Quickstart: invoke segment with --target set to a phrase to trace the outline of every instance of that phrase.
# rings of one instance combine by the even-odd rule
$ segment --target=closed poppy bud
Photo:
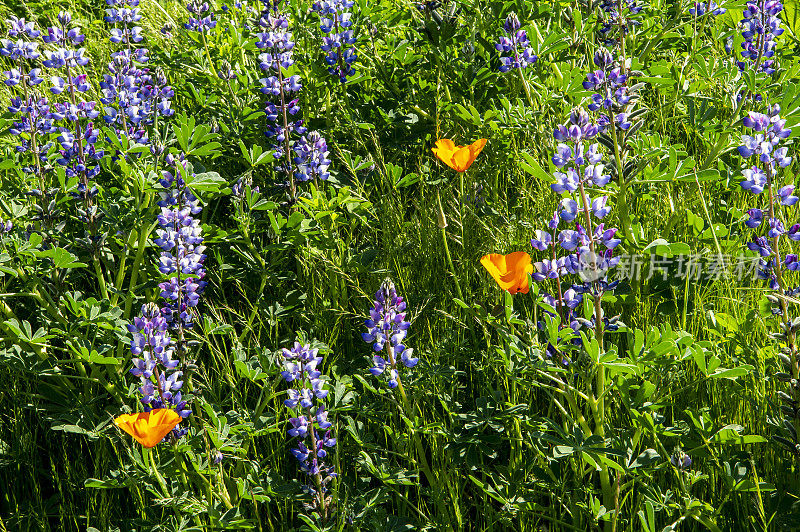
[[[446,219],[442,206],[440,201],[437,207],[437,225],[440,229],[444,229],[448,226]]]
[[[182,418],[175,410],[162,408],[135,414],[124,414],[114,419],[114,424],[124,431],[129,434],[137,441],[147,448],[151,448],[161,442],[168,433],[179,424]]]
[[[527,294],[529,290],[529,282],[528,275],[533,273],[533,267],[529,253],[518,251],[507,255],[495,254],[490,254],[483,257],[480,262],[492,276],[500,287],[513,295],[519,292]]]
[[[439,139],[432,151],[437,157],[450,167],[458,172],[465,172],[472,164],[487,142],[487,139],[480,139],[468,146],[456,146],[451,139]]]

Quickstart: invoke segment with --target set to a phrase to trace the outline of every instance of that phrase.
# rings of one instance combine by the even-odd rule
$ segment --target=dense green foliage
[[[602,299],[607,316],[619,315],[620,327],[597,342],[590,328],[567,368],[545,357],[545,346],[562,334],[537,296],[547,284],[534,284],[528,295],[503,293],[479,263],[484,254],[528,250],[535,230],[545,227],[560,199],[552,193],[554,129],[592,94],[582,86],[598,45],[598,10],[578,1],[442,0],[433,17],[408,0],[357,0],[353,10],[358,56],[355,75],[344,85],[326,71],[318,18],[307,0],[291,0],[285,9],[297,43],[291,72],[303,78],[300,109],[308,127],[326,135],[332,162],[329,181],[297,183],[298,199],[293,203],[267,145],[254,25],[260,2],[247,12],[212,6],[219,24],[206,40],[182,27],[189,15],[179,1],[141,0],[143,33],[152,65],[163,71],[174,89],[174,116],[159,121],[156,134],[172,153],[184,152],[198,177],[192,186],[201,200],[208,283],[188,338],[186,389],[192,397],[188,436],[146,452],[111,423],[118,414],[139,410],[126,325],[160,294],[156,230],[159,160],[105,128],[98,144],[129,157],[101,162],[96,203],[102,215],[91,230],[77,216],[81,204],[69,195],[78,184],[57,167],[46,176],[55,203],[43,206],[28,191],[38,186],[13,134],[0,135],[0,220],[13,220],[14,230],[0,236],[0,531],[5,530],[704,530],[790,530],[800,528],[798,457],[774,436],[792,439],[792,422],[784,423],[778,392],[792,393],[782,380],[778,326],[761,280],[685,276],[674,268],[678,257],[755,256],[745,246],[752,236],[742,223],[754,199],[738,186],[743,161],[737,152],[749,103],[738,105],[735,94],[748,89],[779,105],[790,129],[800,123],[800,28],[795,2],[786,1],[774,75],[740,73],[724,45],[730,36],[737,54],[743,1],[725,2],[726,14],[693,18],[685,1],[651,0],[624,44],[641,83],[634,128],[623,145],[627,180],[621,190],[616,172],[608,191],[614,206],[605,224],[622,227],[617,253],[641,258],[645,274],[627,279]],[[331,486],[331,519],[310,510],[291,445],[279,353],[299,337],[322,348],[329,391],[327,406],[338,444],[328,457],[340,475]],[[373,349],[360,338],[374,294],[388,276],[408,303],[409,338],[421,362],[402,376],[410,407],[385,382],[370,375]],[[103,1],[12,2],[0,4],[0,20],[13,14],[49,27],[61,9],[69,9],[84,31],[92,100],[115,46],[109,43]],[[540,60],[523,71],[498,72],[500,57],[494,46],[509,12],[516,11]],[[489,141],[468,172],[458,175],[436,159],[430,149],[440,137],[465,145],[483,137]],[[261,190],[249,200],[231,194],[239,180]],[[682,450],[692,458],[691,468],[681,470],[670,459]],[[799,221],[796,207],[783,211],[787,227]],[[15,91],[2,87],[0,102],[6,110]],[[783,171],[789,184],[797,184],[795,162]],[[674,261],[666,274],[651,268],[668,257]],[[226,81],[216,73],[231,66],[237,75]],[[87,232],[102,236],[96,249],[88,245]],[[14,118],[5,112],[0,127],[7,132]],[[171,39],[158,30],[171,23]]]

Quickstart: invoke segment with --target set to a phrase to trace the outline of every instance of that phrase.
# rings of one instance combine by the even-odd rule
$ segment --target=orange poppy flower
[[[127,414],[121,415],[114,419],[114,424],[130,435],[137,441],[147,448],[151,448],[158,444],[182,419],[180,415],[173,410],[163,408],[135,414]]]
[[[472,164],[487,142],[487,139],[480,139],[468,146],[456,146],[451,139],[441,139],[436,142],[435,147],[431,149],[437,157],[450,167],[458,172],[465,172]]]
[[[502,289],[506,290],[512,295],[518,292],[527,294],[529,290],[529,283],[528,274],[533,273],[534,269],[529,254],[525,252],[518,251],[507,255],[495,254],[490,254],[483,257],[480,262],[488,271]]]

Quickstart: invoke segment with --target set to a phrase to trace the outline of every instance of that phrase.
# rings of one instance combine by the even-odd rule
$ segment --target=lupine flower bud
[[[297,166],[295,177],[298,181],[319,180],[327,180],[330,175],[328,171],[331,162],[328,158],[329,152],[325,138],[317,131],[314,131],[309,133],[296,142],[293,148],[297,155],[294,160]]]
[[[681,451],[677,451],[671,456],[670,461],[673,466],[682,471],[688,470],[692,464],[692,460],[688,455]]]
[[[210,6],[208,2],[201,2],[197,0],[190,0],[186,6],[187,11],[193,15],[188,20],[184,25],[185,29],[202,33],[209,31],[216,27],[217,22],[214,18],[213,12],[210,12]]]

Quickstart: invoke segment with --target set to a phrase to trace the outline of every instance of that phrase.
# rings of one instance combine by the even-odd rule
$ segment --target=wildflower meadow
[[[552,0],[0,0],[0,531],[482,531],[561,532],[800,531],[800,209],[797,190],[800,128],[800,4],[793,0]]]

